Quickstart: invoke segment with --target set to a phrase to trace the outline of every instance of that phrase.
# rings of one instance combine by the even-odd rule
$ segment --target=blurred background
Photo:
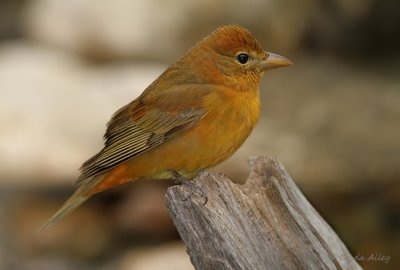
[[[113,112],[139,95],[168,65],[172,63],[194,43],[223,24],[238,23],[251,30],[265,49],[288,57],[295,63],[294,67],[268,72],[261,85],[262,117],[257,127],[241,149],[231,159],[214,169],[227,174],[233,181],[244,182],[248,173],[247,156],[265,154],[278,157],[311,202],[336,231],[365,269],[400,269],[400,0],[254,0],[248,1],[74,0],[1,0],[0,5],[0,269],[44,270],[83,269],[151,270],[156,269],[184,270],[193,268],[165,207],[164,196],[170,181],[142,181],[95,196],[62,222],[37,236],[36,231],[74,190],[73,184],[82,162],[100,150],[106,123]]]

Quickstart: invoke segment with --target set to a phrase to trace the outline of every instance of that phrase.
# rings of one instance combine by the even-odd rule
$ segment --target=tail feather
[[[42,225],[38,231],[39,233],[56,223],[69,214],[87,200],[92,195],[99,192],[121,184],[127,182],[120,179],[124,180],[129,178],[124,174],[126,167],[122,167],[121,166],[122,170],[117,167],[106,175],[103,174],[92,177],[78,183],[79,187],[78,189],[64,204],[51,218]],[[100,184],[104,183],[105,181],[105,185],[99,187]]]
[[[47,221],[42,225],[38,231],[38,233],[42,232],[43,231],[59,221],[63,218],[69,214],[87,200],[90,196],[84,196],[79,194],[79,189],[71,198],[67,200],[61,208]]]

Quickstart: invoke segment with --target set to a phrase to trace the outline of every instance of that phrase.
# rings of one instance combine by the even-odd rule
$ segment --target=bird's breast
[[[230,133],[241,133],[237,131],[251,130],[258,120],[260,113],[260,103],[258,90],[250,91],[237,91],[223,88],[219,91],[215,91],[205,97],[203,103],[207,114],[204,121],[210,121],[215,128],[211,129],[215,131],[223,129],[227,131],[230,130]]]
[[[258,89],[247,91],[238,91],[227,88],[221,88],[205,97],[203,101],[204,107],[207,113],[205,117],[200,121],[194,130],[202,141],[199,145],[204,149],[206,155],[210,157],[210,166],[217,164],[231,156],[243,143],[250,134],[256,123],[260,114],[260,102]]]
[[[229,89],[222,89],[219,91],[214,91],[202,99],[205,116],[199,120],[196,124],[181,135],[176,137],[169,141],[150,151],[151,159],[146,159],[144,155],[138,157],[131,161],[131,175],[146,176],[150,176],[154,178],[166,178],[171,177],[169,169],[175,170],[185,177],[190,178],[194,177],[199,170],[205,169],[216,165],[230,157],[242,144],[250,134],[259,117],[260,111],[260,103],[258,95],[258,89],[250,93],[237,92]]]

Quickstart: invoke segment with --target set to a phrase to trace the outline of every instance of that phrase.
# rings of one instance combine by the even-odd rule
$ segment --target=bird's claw
[[[190,197],[196,193],[197,194],[204,199],[203,205],[204,205],[208,202],[208,198],[206,194],[202,188],[198,186],[193,182],[188,179],[187,179],[177,172],[173,170],[171,170],[171,174],[173,175],[175,183],[181,185],[186,186],[189,191],[187,196],[183,197],[182,200],[183,201],[187,201]]]

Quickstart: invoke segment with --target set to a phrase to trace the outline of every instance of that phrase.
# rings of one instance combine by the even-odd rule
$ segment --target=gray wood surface
[[[197,270],[221,269],[247,269],[251,270],[262,269],[361,269],[337,235],[316,211],[303,195],[280,162],[276,159],[265,156],[250,158],[249,162],[251,171],[249,177],[244,185],[235,184],[221,174],[204,172],[192,181],[194,185],[201,188],[207,196],[208,200],[205,205],[202,195],[196,188],[185,185],[173,186],[168,189],[166,197],[167,205],[174,222],[186,246],[192,262]]]

